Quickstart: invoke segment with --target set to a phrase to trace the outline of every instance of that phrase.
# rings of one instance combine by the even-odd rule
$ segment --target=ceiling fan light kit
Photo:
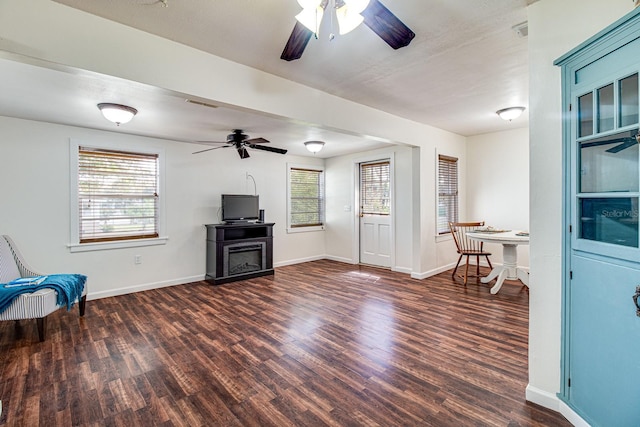
[[[308,142],[304,142],[304,144],[308,151],[309,151],[315,154],[316,153],[320,151],[323,147],[325,143],[322,141],[306,141]]]
[[[138,112],[135,108],[119,104],[109,103],[100,103],[96,105],[100,110],[104,117],[108,120],[114,123],[118,126],[122,124],[128,123]]]
[[[522,114],[525,109],[525,107],[519,106],[515,107],[511,107],[502,109],[497,111],[496,114],[506,121],[510,121],[517,118]]]
[[[408,45],[416,35],[378,0],[298,0],[299,5],[304,9],[296,17],[296,22],[292,32],[281,55],[281,59],[291,61],[299,59],[302,55],[312,35],[318,38],[318,34],[323,15],[328,5],[335,10],[339,28],[339,33],[343,35],[351,31],[363,23],[395,50]],[[329,38],[333,39],[333,32]]]

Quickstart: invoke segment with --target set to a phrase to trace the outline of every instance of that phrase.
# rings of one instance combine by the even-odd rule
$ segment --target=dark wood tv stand
[[[206,275],[204,279],[213,284],[220,284],[262,276],[274,274],[273,263],[273,229],[274,223],[248,223],[214,224],[207,224]]]

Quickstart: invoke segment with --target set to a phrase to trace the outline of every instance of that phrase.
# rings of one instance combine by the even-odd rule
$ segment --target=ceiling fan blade
[[[620,144],[610,148],[606,150],[605,151],[609,153],[617,153],[638,143],[637,139],[632,138],[628,138],[627,141],[624,142]]]
[[[296,23],[284,49],[281,55],[281,59],[288,61],[296,60],[301,57],[313,33],[298,21]]]
[[[196,154],[213,150],[221,148],[226,148],[230,146],[228,145],[225,145],[221,146],[213,147],[206,149],[194,152],[191,154]]]
[[[282,154],[286,154],[288,150],[267,146],[249,144],[248,146],[253,149],[255,149],[272,152]]]
[[[249,158],[250,156],[248,152],[244,146],[241,146],[237,148],[238,153],[241,159]]]
[[[369,6],[360,14],[364,17],[364,23],[395,50],[408,45],[415,36],[415,33],[411,30],[382,4],[377,0],[370,0]]]
[[[608,139],[606,137],[600,138],[592,141],[586,142],[580,144],[580,148],[586,148],[595,147],[603,145],[608,145],[616,143],[624,143],[628,142],[631,138],[625,137]]]
[[[270,141],[260,137],[258,138],[254,138],[243,141],[248,144],[267,143],[271,142]]]

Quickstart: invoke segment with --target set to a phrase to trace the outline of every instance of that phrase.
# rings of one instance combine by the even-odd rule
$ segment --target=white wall
[[[467,192],[467,216],[460,219],[467,221],[485,221],[486,225],[512,230],[529,231],[529,128],[517,128],[503,131],[474,136],[467,139],[467,179],[465,185]],[[486,243],[484,247],[492,253],[491,262],[499,264],[503,263],[501,245]],[[529,267],[529,247],[521,244],[518,248],[518,265]]]
[[[464,158],[464,137],[348,101],[206,53],[48,0],[0,1],[0,49],[72,67],[115,76],[195,96],[213,101],[282,117],[286,117],[353,134],[369,135],[390,141],[420,147],[420,157],[413,187],[413,249],[412,276],[421,278],[442,271],[442,257],[449,257],[450,249],[440,251],[435,237],[435,169],[436,147],[447,147]],[[294,257],[307,255],[292,253]]]
[[[553,61],[633,9],[633,2],[629,0],[541,0],[528,7],[529,24],[530,86],[530,225],[531,238],[529,369],[529,382],[527,398],[543,405],[553,407],[558,405],[555,393],[559,391],[560,373],[561,297],[562,176],[561,70],[553,65]]]
[[[197,155],[190,154],[199,146],[178,142],[9,118],[0,116],[0,158],[4,161],[0,173],[0,201],[0,233],[12,236],[34,268],[43,272],[76,272],[85,274],[90,278],[89,299],[204,279],[205,269],[205,229],[202,224],[217,222],[221,193],[254,193],[253,182],[245,177],[247,172],[255,178],[261,206],[265,211],[267,221],[274,222],[274,264],[321,258],[325,253],[323,233],[286,234],[286,163],[291,161],[301,164],[323,164],[322,160],[309,157],[284,156],[256,151],[248,159],[240,160],[234,150],[218,150]],[[115,143],[164,149],[166,157],[166,194],[161,195],[165,200],[168,243],[164,245],[90,252],[71,253],[66,245],[70,243],[70,187],[69,138],[96,144]],[[143,263],[134,265],[134,255],[141,255]]]

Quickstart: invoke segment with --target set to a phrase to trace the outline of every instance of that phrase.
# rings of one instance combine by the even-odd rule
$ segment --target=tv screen
[[[225,222],[232,222],[251,221],[259,219],[259,195],[240,195],[222,194],[221,204],[222,208],[222,220]]]

